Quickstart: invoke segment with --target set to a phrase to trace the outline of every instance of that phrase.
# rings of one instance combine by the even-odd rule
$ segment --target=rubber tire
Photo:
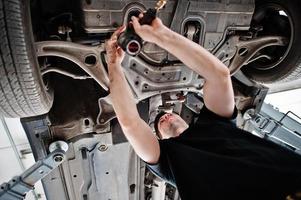
[[[301,14],[300,10],[301,6],[300,0],[256,0],[256,6],[261,6],[265,4],[271,3],[279,5],[286,10],[286,11],[291,17],[294,29],[293,32],[293,39],[291,48],[287,55],[282,62],[273,68],[268,70],[261,70],[253,68],[245,65],[242,69],[243,73],[251,79],[261,83],[275,83],[286,82],[290,81],[295,80],[301,77],[301,36]]]
[[[53,96],[51,92],[47,91],[42,80],[37,60],[35,53],[30,14],[30,0],[0,0],[0,65],[0,115],[7,117],[19,117],[21,118],[39,115],[47,113],[51,108],[53,100]]]

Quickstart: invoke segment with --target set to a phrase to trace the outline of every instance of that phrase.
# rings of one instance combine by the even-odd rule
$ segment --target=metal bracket
[[[187,96],[185,104],[187,108],[188,108],[195,113],[200,113],[201,110],[204,104],[201,100],[196,97],[194,93],[190,93],[188,94],[187,95]]]
[[[106,124],[113,119],[116,118],[116,115],[110,100],[110,98],[108,95],[107,97],[101,98],[100,98],[98,102],[100,111],[98,116],[97,117],[97,123],[101,125],[105,125]]]

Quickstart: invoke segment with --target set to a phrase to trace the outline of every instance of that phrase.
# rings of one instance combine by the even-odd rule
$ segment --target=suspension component
[[[28,192],[34,189],[34,185],[40,180],[46,176],[58,167],[66,158],[66,153],[68,150],[68,144],[63,141],[56,141],[50,144],[49,149],[50,153],[43,159],[38,161],[19,176],[14,177],[7,183],[1,184],[0,191],[0,200],[23,200]]]

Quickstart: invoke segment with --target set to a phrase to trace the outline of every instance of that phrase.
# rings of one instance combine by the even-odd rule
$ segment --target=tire
[[[300,0],[256,0],[256,6],[254,17],[256,14],[261,8],[271,7],[275,6],[275,7],[283,9],[288,17],[279,15],[279,19],[274,21],[276,24],[272,25],[272,23],[267,22],[267,27],[263,26],[263,29],[275,29],[272,27],[279,27],[284,26],[285,23],[291,27],[289,29],[279,28],[278,33],[272,30],[268,30],[269,34],[266,33],[266,35],[273,35],[288,36],[289,40],[289,44],[285,48],[283,51],[283,57],[279,56],[279,61],[274,63],[276,64],[265,68],[263,63],[256,62],[256,61],[242,68],[243,73],[250,78],[258,82],[263,83],[274,83],[285,82],[295,80],[301,77],[301,36],[300,38],[301,32],[301,9],[300,11],[301,5]]]
[[[0,56],[1,54],[0,63],[0,115],[6,117],[21,117],[19,118],[34,116],[44,114],[48,112],[52,105],[53,100],[53,96],[51,92],[46,90],[40,72],[39,67],[35,53],[30,14],[30,0],[0,0]]]

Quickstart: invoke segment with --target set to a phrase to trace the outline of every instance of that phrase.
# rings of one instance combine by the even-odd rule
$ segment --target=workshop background
[[[23,171],[29,167],[34,163],[34,159],[27,139],[24,131],[20,123],[19,119],[2,119],[0,125],[0,159],[1,157],[0,166],[0,184],[9,180],[14,176],[19,174]],[[287,111],[291,111],[301,117],[301,88],[292,90],[270,94],[266,97],[265,102],[271,104],[285,114]],[[32,192],[28,193],[26,200],[42,200],[46,199],[43,191],[42,184],[39,182],[35,187],[36,189]]]

